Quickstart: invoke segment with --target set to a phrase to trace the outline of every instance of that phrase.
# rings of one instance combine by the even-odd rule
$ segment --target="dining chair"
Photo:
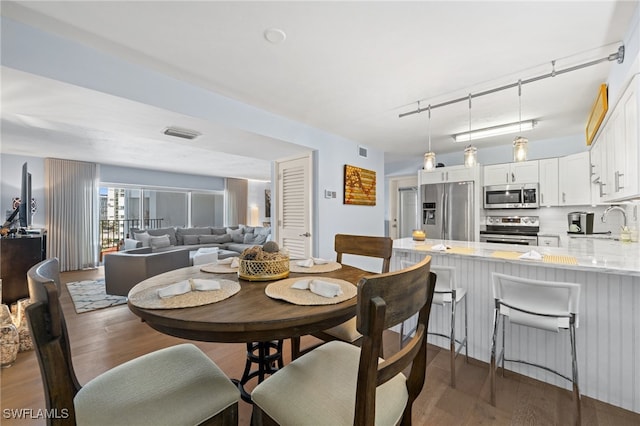
[[[465,349],[465,361],[468,362],[468,329],[466,289],[457,286],[456,270],[454,267],[438,265],[431,265],[431,272],[435,273],[437,277],[437,282],[434,294],[433,304],[449,308],[448,313],[450,317],[449,326],[449,332],[434,330],[433,323],[428,334],[446,338],[449,342],[450,360],[450,384],[452,388],[456,388],[456,367],[455,360],[463,348]],[[460,338],[456,337],[456,315],[458,306],[461,302],[464,303],[464,336]],[[403,322],[400,332],[400,345],[403,345],[407,335],[412,333],[414,329],[406,330]],[[403,260],[400,263],[403,268],[415,263]],[[412,320],[407,322],[408,325]]]
[[[342,341],[332,341],[318,347],[296,359],[265,381],[257,385],[252,393],[254,425],[318,425],[374,425],[411,424],[412,406],[424,386],[426,371],[426,335],[436,279],[435,274],[429,274],[431,257],[427,256],[420,263],[398,271],[364,277],[358,283],[357,306],[357,329],[363,335],[361,348]],[[379,357],[384,330],[412,316],[419,313],[417,330],[407,344],[386,360]],[[411,365],[407,378],[402,372]]]
[[[336,234],[334,238],[334,249],[336,253],[336,261],[342,264],[344,255],[349,255],[380,259],[382,260],[381,273],[389,272],[391,258],[393,251],[393,240],[388,237],[340,234]],[[354,344],[358,344],[362,336],[356,329],[356,320],[355,317],[339,325],[326,330],[311,334],[324,342],[339,340]],[[318,345],[312,346],[302,351],[300,351],[300,338],[293,338],[291,342],[292,346],[292,359],[296,358],[305,352],[312,349]]]
[[[202,424],[237,425],[239,391],[211,359],[193,344],[181,344],[149,353],[108,370],[81,386],[76,377],[73,366],[69,338],[59,298],[61,284],[58,258],[50,258],[28,269],[27,278],[32,304],[25,309],[31,331],[43,381],[47,412],[55,414],[47,417],[47,424],[53,425],[176,424]]]
[[[495,375],[498,364],[502,367],[503,377],[505,370],[504,365],[505,361],[510,362],[521,363],[543,369],[567,380],[573,384],[573,391],[576,408],[575,424],[581,424],[581,408],[576,349],[575,330],[578,326],[578,309],[581,284],[538,280],[502,274],[493,272],[492,277],[493,296],[495,301],[491,347],[490,370],[490,382],[491,404],[496,406],[496,382]],[[505,325],[507,318],[510,323],[557,333],[563,330],[568,330],[569,334],[572,368],[571,376],[567,375],[543,365],[526,360],[508,359],[505,354]],[[500,353],[497,353],[498,327],[502,318],[502,343]]]

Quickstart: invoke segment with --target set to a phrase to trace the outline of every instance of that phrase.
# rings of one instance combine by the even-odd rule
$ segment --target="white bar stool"
[[[450,329],[448,334],[430,331],[428,334],[442,337],[449,339],[450,347],[450,364],[451,376],[450,383],[452,388],[456,388],[456,372],[455,359],[461,351],[464,346],[465,350],[465,359],[468,363],[468,345],[467,338],[468,334],[467,307],[466,289],[462,288],[456,286],[456,271],[454,267],[435,265],[431,264],[431,272],[435,273],[437,277],[432,305],[450,305]],[[461,339],[456,339],[456,317],[457,305],[464,300],[464,337]],[[407,336],[413,333],[415,329],[405,332],[403,323],[400,330],[401,346],[403,346]],[[401,263],[403,269],[416,263],[403,260]]]
[[[491,395],[491,405],[496,405],[495,389],[496,385],[495,374],[497,365],[501,364],[503,377],[505,361],[521,363],[540,368],[555,374],[573,383],[573,391],[576,404],[576,425],[581,423],[581,410],[580,395],[578,383],[578,371],[576,351],[575,330],[578,326],[578,309],[580,290],[580,285],[575,283],[543,281],[523,278],[493,272],[492,277],[495,303],[491,349],[490,379]],[[571,344],[572,376],[570,377],[548,367],[523,360],[509,359],[505,357],[505,324],[507,317],[511,324],[517,324],[549,331],[558,332],[562,329],[568,329]],[[502,347],[497,356],[496,351],[499,322],[502,317]]]

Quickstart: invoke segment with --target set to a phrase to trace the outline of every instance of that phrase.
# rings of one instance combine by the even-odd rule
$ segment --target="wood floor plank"
[[[429,344],[426,384],[413,407],[413,425],[564,425],[573,423],[573,404],[571,392],[509,371],[504,379],[498,374],[497,387],[497,407],[490,406],[488,365],[472,358],[468,364],[462,354],[456,359],[457,389],[450,388],[449,352]],[[150,328],[129,311],[126,305],[80,314],[76,313],[69,295],[64,285],[61,301],[70,336],[74,364],[79,381],[84,383],[113,367],[143,354],[185,341],[164,335]],[[12,367],[1,370],[0,406],[2,415],[0,424],[10,426],[41,426],[47,424],[43,418],[14,419],[5,417],[5,410],[31,409],[33,414],[44,408],[44,394],[35,352],[19,353],[16,363]],[[640,415],[583,396],[583,425],[610,426],[640,425]],[[245,344],[195,343],[230,377],[239,377],[244,367],[245,359]],[[67,272],[62,274],[62,282],[69,282],[103,277],[103,269]],[[240,401],[239,414],[239,425],[250,425],[251,405]],[[398,348],[397,334],[385,337],[385,354],[391,353]],[[304,337],[303,347],[318,342],[313,337]],[[285,363],[290,361],[289,341],[285,341]]]

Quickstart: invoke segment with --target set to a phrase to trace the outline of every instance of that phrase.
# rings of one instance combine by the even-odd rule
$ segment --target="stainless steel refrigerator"
[[[420,193],[422,209],[422,227],[425,231],[428,239],[435,239],[469,241],[474,241],[475,218],[474,209],[474,181],[432,184],[421,185]]]

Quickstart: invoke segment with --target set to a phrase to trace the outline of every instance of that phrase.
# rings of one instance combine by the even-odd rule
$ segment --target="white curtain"
[[[45,162],[46,222],[47,236],[47,249],[48,257],[57,257],[60,262],[61,271],[77,270],[97,267],[99,263],[98,220],[98,190],[99,182],[96,164],[90,163],[47,158]]]
[[[247,208],[248,186],[248,181],[242,179],[226,178],[227,202],[227,225],[247,224]]]

